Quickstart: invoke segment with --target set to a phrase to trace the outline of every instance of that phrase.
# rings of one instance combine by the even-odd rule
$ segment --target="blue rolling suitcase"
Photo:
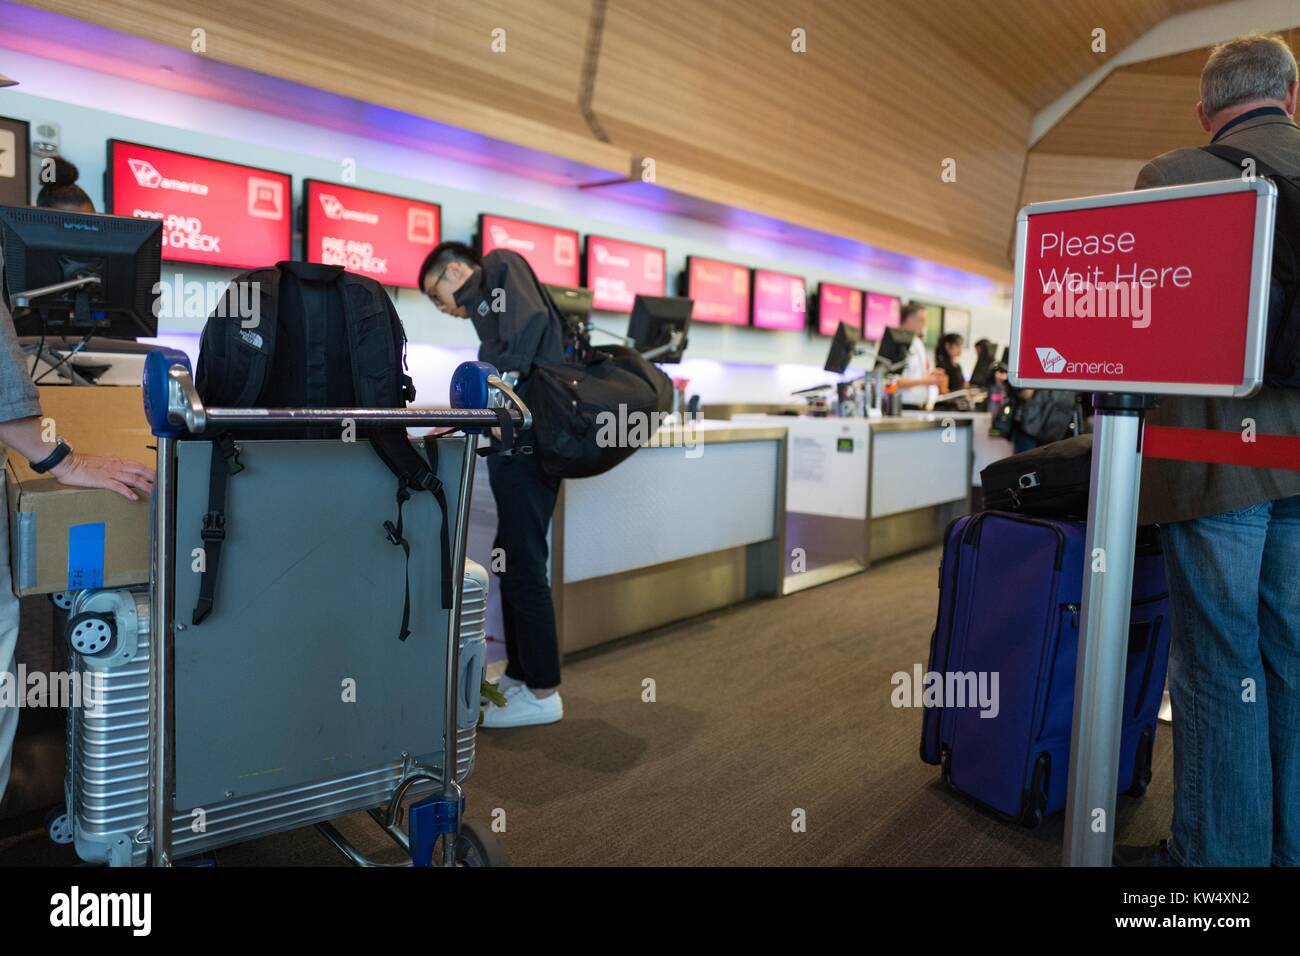
[[[1084,563],[1085,529],[1084,523],[989,511],[956,519],[947,530],[940,572],[940,599],[927,680],[942,674],[945,695],[936,690],[923,712],[921,755],[924,761],[941,766],[943,780],[954,789],[1005,816],[1032,826],[1065,807]],[[1163,559],[1154,535],[1140,532],[1135,564],[1118,791],[1141,795],[1150,781],[1151,756],[1168,659],[1170,623]],[[961,692],[983,679],[990,688],[997,678],[997,707],[961,705]]]

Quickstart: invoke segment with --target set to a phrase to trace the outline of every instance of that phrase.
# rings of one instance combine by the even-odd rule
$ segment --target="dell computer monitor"
[[[877,352],[880,360],[893,365],[906,360],[913,340],[915,336],[915,332],[897,327],[886,327],[883,332]]]
[[[593,295],[591,290],[578,287],[570,287],[548,284],[544,287],[566,324],[576,322],[585,326],[589,319],[593,306]]]
[[[0,206],[0,238],[4,252],[4,284],[19,335],[91,335],[127,339],[157,336],[157,318],[154,308],[160,281],[162,224],[159,220],[63,211],[43,208]],[[94,275],[100,282],[38,296],[31,295],[35,290]]]
[[[584,351],[589,345],[589,332],[588,325],[593,304],[593,293],[585,288],[545,284],[544,288],[558,311],[563,324],[563,337],[566,355],[572,356],[576,352]]]
[[[680,342],[671,350],[653,356],[653,361],[664,363],[680,363],[687,344],[687,335],[694,303],[690,298],[637,295],[634,300],[628,328],[628,337],[633,340],[636,350],[644,353],[670,345],[674,331],[680,333]]]
[[[835,331],[824,369],[837,374],[843,374],[854,357],[861,342],[861,334],[858,328],[841,321]]]

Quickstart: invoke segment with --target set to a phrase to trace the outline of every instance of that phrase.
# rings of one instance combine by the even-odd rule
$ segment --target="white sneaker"
[[[512,678],[503,673],[497,681],[497,688],[502,695],[508,698],[525,685],[525,681]]]
[[[561,695],[557,692],[544,698],[537,698],[528,687],[522,685],[508,695],[505,707],[489,703],[484,712],[482,724],[483,728],[506,728],[548,724],[559,721],[564,716]]]

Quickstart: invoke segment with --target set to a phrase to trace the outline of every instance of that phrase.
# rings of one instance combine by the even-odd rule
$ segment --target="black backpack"
[[[380,283],[333,266],[286,261],[236,276],[202,331],[195,386],[204,403],[215,407],[402,408],[415,398],[414,384],[406,371],[406,336],[395,308]],[[402,506],[415,492],[431,491],[442,511],[440,543],[444,573],[441,585],[442,608],[452,607],[452,583],[447,500],[437,474],[437,444],[431,437],[424,441],[428,463],[413,448],[402,427],[371,427],[357,430],[396,477],[397,520],[382,524],[389,541],[403,550],[409,566],[410,546],[403,533]],[[212,611],[226,520],[226,481],[241,470],[235,440],[256,435],[250,432],[226,432],[214,436],[208,511],[204,518],[205,566],[192,619],[196,626]],[[339,438],[339,429],[316,427],[276,432],[276,438]],[[409,637],[410,593],[408,572],[399,639]],[[249,314],[250,292],[256,292],[259,311],[254,325]]]
[[[533,448],[543,472],[557,478],[591,477],[612,469],[649,440],[657,429],[662,413],[671,410],[673,386],[667,375],[636,351],[623,346],[598,346],[584,353],[579,361],[556,363],[535,363],[526,381],[525,397],[533,414]]]
[[[1245,151],[1231,146],[1212,144],[1201,149],[1240,168],[1247,161],[1252,162],[1256,173],[1272,180],[1277,189],[1272,266],[1266,331],[1264,380],[1266,384],[1289,388],[1300,388],[1300,257],[1300,178],[1283,174]]]
[[[1035,389],[1029,398],[1015,401],[1012,414],[1014,427],[1040,443],[1055,442],[1070,435],[1075,416],[1076,396],[1074,392],[1061,390]]]

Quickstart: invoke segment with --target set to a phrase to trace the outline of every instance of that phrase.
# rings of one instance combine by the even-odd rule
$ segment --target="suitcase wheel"
[[[1150,784],[1152,777],[1153,737],[1152,729],[1144,728],[1136,750],[1134,772],[1131,786],[1126,793],[1130,796],[1137,798],[1144,796]]]
[[[48,813],[45,820],[47,834],[52,842],[59,845],[67,845],[73,843],[74,835],[72,822],[64,807],[58,805]]]
[[[115,625],[114,616],[110,613],[87,611],[76,615],[70,619],[67,625],[67,636],[74,650],[80,654],[87,656],[97,654],[109,646],[115,636]]]
[[[48,596],[51,603],[55,608],[64,611],[68,611],[72,607],[74,592],[64,591],[51,592]]]
[[[456,857],[458,866],[473,867],[509,867],[504,850],[494,834],[473,824],[463,822],[458,837]]]
[[[1050,776],[1050,753],[1044,752],[1039,755],[1035,763],[1034,771],[1029,789],[1023,799],[1020,821],[1027,828],[1034,829],[1041,825],[1044,819]]]
[[[941,782],[945,785],[951,785],[951,750],[946,746],[941,749],[941,759],[940,763],[941,771]]]

